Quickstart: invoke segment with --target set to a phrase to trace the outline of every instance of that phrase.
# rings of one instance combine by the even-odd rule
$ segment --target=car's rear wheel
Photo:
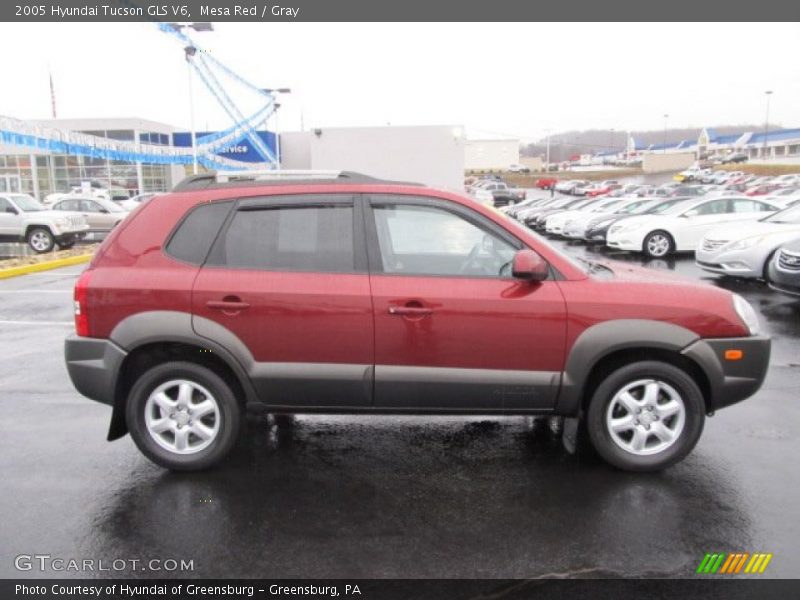
[[[236,441],[241,424],[241,410],[229,385],[218,375],[206,367],[187,362],[169,362],[150,369],[140,376],[131,389],[126,408],[126,419],[130,433],[140,450],[153,462],[168,469],[186,471],[205,469],[219,462],[230,452]]]
[[[661,230],[652,232],[646,236],[643,245],[643,251],[648,257],[659,258],[671,254],[675,249],[675,245],[673,239],[669,233]]]
[[[632,471],[658,471],[683,459],[696,445],[704,425],[705,406],[702,393],[691,376],[676,366],[658,361],[642,361],[621,368],[611,373],[597,388],[591,400],[587,415],[587,430],[593,446],[606,461],[619,468]]]
[[[54,238],[50,230],[45,227],[33,227],[28,233],[27,238],[27,242],[31,249],[38,254],[49,252],[53,249],[55,242]]]

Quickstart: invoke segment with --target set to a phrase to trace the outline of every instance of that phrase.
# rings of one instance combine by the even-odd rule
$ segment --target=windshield
[[[638,201],[624,203],[614,211],[616,215],[617,214],[631,214],[637,212],[640,208],[648,206],[652,204],[652,200],[636,200]]]
[[[30,196],[20,194],[18,195],[11,195],[10,197],[16,206],[21,210],[25,212],[34,212],[46,210],[45,207],[32,197]]]
[[[583,198],[577,199],[579,200],[574,200],[566,205],[565,207],[573,209],[578,209],[588,205],[595,202],[594,198],[587,199]]]
[[[657,211],[650,211],[650,214],[669,215],[675,215],[694,206],[698,206],[703,203],[698,201],[698,199],[694,198],[690,199],[684,198],[676,199],[674,204],[664,207]]]
[[[597,205],[590,210],[593,212],[597,212],[606,210],[615,206],[622,203],[622,200],[615,199],[611,201],[607,200],[597,204]]]
[[[644,214],[662,214],[673,206],[686,202],[686,198],[674,199],[663,201],[657,201],[654,203],[645,205],[641,210],[636,212]]]
[[[112,201],[102,202],[101,201],[100,205],[111,213],[126,212],[122,208]]]
[[[762,219],[762,222],[793,224],[800,224],[800,204],[795,204],[787,208]]]

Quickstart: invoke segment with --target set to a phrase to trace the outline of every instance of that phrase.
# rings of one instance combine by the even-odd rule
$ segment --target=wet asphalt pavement
[[[800,481],[797,460],[800,449],[800,304],[768,290],[763,284],[728,281],[701,274],[690,257],[648,262],[627,254],[601,251],[600,255],[678,272],[738,292],[754,304],[774,341],[770,373],[760,393],[708,419],[699,445],[685,461],[662,473],[649,475],[621,473],[586,455],[568,455],[543,421],[520,418],[299,417],[293,420],[254,415],[233,457],[217,470],[198,474],[171,474],[147,462],[128,436],[112,444],[104,441],[111,409],[81,397],[72,388],[62,361],[62,340],[71,329],[71,289],[80,266],[0,281],[0,479],[0,577],[81,576],[70,572],[17,572],[13,564],[16,554],[46,553],[61,558],[194,560],[192,573],[122,571],[82,576],[303,577],[506,578],[626,576],[691,577],[705,552],[770,552],[775,555],[763,577],[796,577],[800,572]],[[596,251],[560,243],[577,254]]]

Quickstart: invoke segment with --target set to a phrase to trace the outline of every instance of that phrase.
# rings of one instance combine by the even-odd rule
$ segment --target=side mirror
[[[6,213],[9,213],[14,215],[18,215],[18,211],[12,206],[7,206],[5,210]]]
[[[524,280],[533,281],[541,281],[546,279],[549,274],[548,264],[539,254],[532,250],[524,249],[519,251],[513,256],[512,269],[512,273],[513,277]]]
[[[102,208],[98,211],[103,214],[107,214],[110,212],[107,209],[103,208]]]

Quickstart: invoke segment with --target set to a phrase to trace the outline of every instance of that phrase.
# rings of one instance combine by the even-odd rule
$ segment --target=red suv
[[[81,394],[113,407],[108,440],[130,433],[141,451],[157,464],[176,470],[201,469],[219,462],[233,446],[247,405],[263,402],[274,413],[549,415],[567,417],[564,430],[572,438],[583,430],[599,454],[616,467],[638,471],[658,470],[681,460],[697,443],[707,414],[753,395],[761,386],[768,366],[770,340],[759,334],[757,317],[747,301],[724,290],[620,264],[575,262],[513,220],[464,196],[410,184],[397,184],[346,172],[286,180],[287,175],[196,175],[138,209],[110,234],[74,287],[76,334],[66,339],[66,363],[73,383]]]

